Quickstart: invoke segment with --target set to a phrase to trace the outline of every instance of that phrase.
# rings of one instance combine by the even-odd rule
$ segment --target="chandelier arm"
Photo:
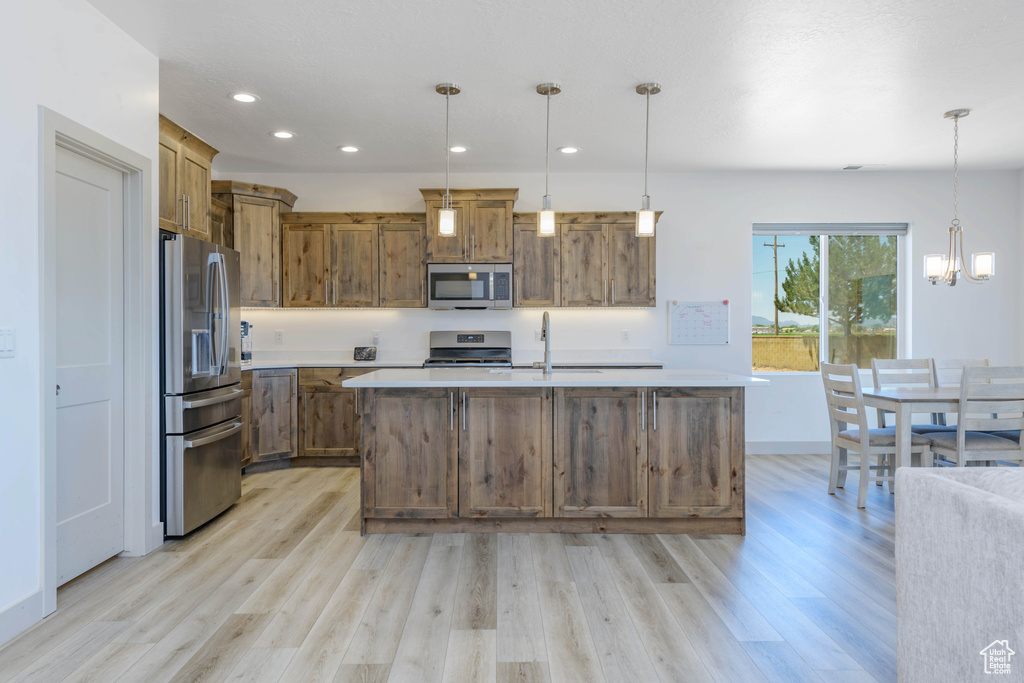
[[[960,259],[962,266],[962,274],[968,281],[981,283],[983,279],[974,276],[967,267],[963,252],[963,237],[961,232],[959,242],[959,249]]]
[[[949,230],[949,243],[947,251],[947,265],[945,271],[940,279],[947,282],[952,281],[955,270],[955,243],[954,230],[951,226]]]

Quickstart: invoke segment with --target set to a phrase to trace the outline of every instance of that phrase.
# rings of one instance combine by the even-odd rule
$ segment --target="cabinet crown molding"
[[[212,194],[233,194],[279,200],[289,207],[293,207],[298,196],[286,189],[232,180],[213,180],[212,185]]]
[[[187,143],[190,149],[195,151],[211,161],[219,152],[218,150],[194,134],[186,130],[161,114],[159,117],[159,133],[183,143]]]
[[[424,223],[426,219],[426,213],[402,212],[283,212],[281,216],[282,223],[291,224],[414,224]]]
[[[454,200],[517,200],[519,192],[519,188],[486,188],[478,189],[452,188],[449,192]],[[445,188],[419,188],[424,200],[429,201],[441,200],[445,193]]]

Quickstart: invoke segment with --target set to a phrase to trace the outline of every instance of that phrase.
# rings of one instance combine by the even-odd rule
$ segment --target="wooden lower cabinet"
[[[744,510],[743,479],[744,447],[744,406],[742,389],[698,389],[665,388],[649,390],[647,400],[648,453],[650,464],[650,517],[742,517]]]
[[[241,413],[243,424],[243,428],[241,434],[241,467],[244,468],[252,462],[251,445],[252,442],[251,437],[253,422],[252,413],[252,371],[243,371],[241,374],[241,389],[244,391],[241,399]]]
[[[297,388],[297,371],[293,369],[265,369],[251,371],[252,391],[251,415],[253,419],[250,450],[252,463],[280,460],[293,457],[296,453],[298,420],[296,392]]]
[[[555,390],[554,461],[554,511],[556,516],[573,517],[647,517],[647,443],[642,416],[643,388],[559,388]]]
[[[560,387],[556,388],[474,387],[361,389],[364,529],[371,532],[507,531],[511,532],[744,533],[744,459],[743,388]]]
[[[551,390],[524,388],[468,388],[460,390],[459,419],[459,517],[551,517],[552,431]]]
[[[395,388],[389,389],[361,390],[362,418],[362,440],[363,516],[373,518],[449,518],[458,516],[457,462],[458,436],[455,426],[455,389],[429,388]]]
[[[340,386],[343,380],[365,374],[366,370],[327,368],[300,368],[299,373],[298,400],[299,422],[297,455],[299,459],[312,457],[345,459],[358,466],[359,446],[359,421],[357,390]]]

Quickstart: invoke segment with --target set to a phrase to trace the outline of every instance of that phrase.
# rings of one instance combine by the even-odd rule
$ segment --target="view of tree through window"
[[[896,358],[897,235],[834,235],[830,236],[760,235],[753,238],[754,253],[752,334],[753,340],[753,370],[758,371],[816,371],[823,352],[829,363],[855,363],[861,367],[869,367],[871,358]],[[825,316],[820,309],[823,287],[828,304]],[[827,328],[827,337],[823,345],[819,331]],[[822,273],[822,262],[827,263],[827,273]],[[823,244],[828,256],[823,258]]]

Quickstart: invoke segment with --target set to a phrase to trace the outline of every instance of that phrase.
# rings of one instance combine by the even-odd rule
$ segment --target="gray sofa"
[[[898,628],[897,679],[902,683],[950,681],[962,682],[1003,680],[1024,681],[1024,468],[974,467],[970,468],[900,468],[897,472],[896,521],[896,556]],[[1009,674],[998,671],[1009,665]]]

